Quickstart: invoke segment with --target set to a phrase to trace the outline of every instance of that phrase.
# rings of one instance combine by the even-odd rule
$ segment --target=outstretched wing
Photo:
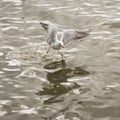
[[[58,27],[55,25],[49,22],[41,21],[40,24],[47,32],[50,36],[52,34],[55,35],[57,34]]]
[[[88,32],[82,32],[78,30],[74,29],[69,29],[71,30],[65,30],[62,35],[61,38],[61,40],[63,43],[65,45],[74,40],[77,40],[85,37],[89,35]]]

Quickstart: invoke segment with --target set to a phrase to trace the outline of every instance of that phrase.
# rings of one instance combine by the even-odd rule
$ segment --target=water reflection
[[[57,61],[50,63],[49,63],[43,67],[46,69],[52,69],[61,68],[59,67],[63,68],[66,67],[66,63],[65,60],[60,60],[62,61]]]
[[[48,87],[44,87],[42,91],[39,91],[35,94],[40,95],[50,95],[54,96],[49,99],[44,101],[44,103],[60,102],[63,100],[56,100],[58,101],[54,100],[58,97],[57,96],[67,93],[71,90],[77,88],[78,88],[81,86],[76,83],[77,82],[70,83],[67,81],[69,77],[70,78],[78,76],[85,76],[89,74],[89,72],[84,70],[79,67],[76,67],[72,69],[73,68],[68,68],[66,64],[66,61],[64,60],[60,60],[62,61],[56,61],[48,64],[44,66],[44,68],[51,69],[61,68],[61,69],[54,72],[47,72],[47,79],[49,82],[50,83]]]

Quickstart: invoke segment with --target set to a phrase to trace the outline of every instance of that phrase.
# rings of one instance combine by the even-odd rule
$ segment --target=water
[[[0,120],[17,120],[21,119],[28,120],[96,120],[120,120],[120,107],[119,103],[120,99],[120,23],[120,4],[119,0],[106,0],[102,1],[98,0],[59,0],[12,0],[1,0],[0,3]],[[91,35],[86,38],[82,42],[78,41],[61,50],[66,57],[63,61],[54,49],[49,53],[46,59],[42,57],[47,50],[48,46],[46,42],[47,35],[38,22],[43,20],[48,20],[58,25],[61,31],[67,28],[86,29],[92,28]]]

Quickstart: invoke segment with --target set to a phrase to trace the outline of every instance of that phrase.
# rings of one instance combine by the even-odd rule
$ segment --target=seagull
[[[73,41],[75,41],[81,39],[88,36],[89,35],[88,31],[81,31],[77,29],[68,29],[63,31],[61,36],[60,40],[57,39],[58,29],[58,27],[54,24],[50,22],[46,21],[48,22],[44,21],[40,21],[40,25],[45,29],[48,34],[47,43],[48,41],[49,46],[48,51],[47,49],[46,56],[50,50],[50,48],[53,48],[54,50],[58,50],[58,52],[62,57],[62,58],[64,57],[63,53],[62,53],[59,51],[60,49],[66,47],[64,46]]]

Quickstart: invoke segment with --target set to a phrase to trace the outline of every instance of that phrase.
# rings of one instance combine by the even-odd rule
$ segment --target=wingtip
[[[93,30],[91,29],[87,29],[89,30],[86,30],[82,33],[84,33],[84,37],[85,37],[89,36],[91,31]]]
[[[89,36],[91,31],[92,33],[92,28],[88,29],[85,31]]]
[[[48,25],[44,22],[40,21],[40,24],[43,25]]]
[[[49,24],[51,22],[47,21],[40,21],[40,24]]]

